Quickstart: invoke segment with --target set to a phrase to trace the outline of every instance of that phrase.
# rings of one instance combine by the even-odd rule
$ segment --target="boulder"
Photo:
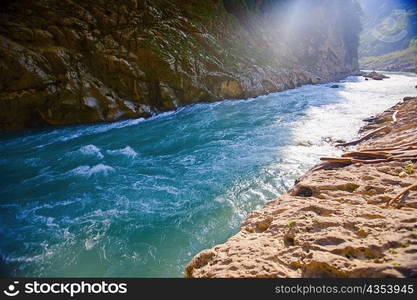
[[[362,120],[363,122],[367,122],[370,123],[375,122],[378,118],[375,116],[371,116],[373,117],[369,117]]]
[[[366,78],[364,79],[370,78],[374,80],[381,80],[391,78],[387,76],[376,72],[374,70],[373,72],[367,73],[366,73],[362,76]]]

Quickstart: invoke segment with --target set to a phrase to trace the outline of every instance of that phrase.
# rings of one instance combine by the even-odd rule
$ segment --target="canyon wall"
[[[162,0],[109,0],[61,1],[45,0],[35,1],[23,0],[19,1],[3,1],[0,11],[0,130],[14,130],[49,125],[59,125],[113,121],[130,118],[147,117],[160,112],[195,103],[237,98],[245,98],[296,87],[303,84],[338,79],[358,70],[357,53],[360,25],[358,4],[353,0],[223,0],[198,1]]]

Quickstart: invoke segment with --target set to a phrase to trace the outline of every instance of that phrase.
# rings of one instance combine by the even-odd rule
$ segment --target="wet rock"
[[[372,116],[367,118],[366,118],[361,121],[365,122],[372,123],[376,121],[377,121],[378,118],[376,116]]]
[[[387,76],[376,72],[374,71],[375,72],[366,73],[362,76],[366,78],[365,79],[369,78],[375,80],[379,80],[379,81],[381,80],[391,78]]]
[[[300,141],[296,143],[297,146],[310,147],[314,145],[315,144],[311,141]]]
[[[340,86],[336,84],[337,85],[332,85],[331,88],[340,88]]]
[[[338,144],[347,142],[341,139],[336,139],[332,137],[324,137],[323,136],[322,141],[327,143],[332,144],[338,143]]]

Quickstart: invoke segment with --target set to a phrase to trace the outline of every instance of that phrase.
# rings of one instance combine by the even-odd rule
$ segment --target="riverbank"
[[[352,154],[344,155],[345,161],[326,159],[325,163],[312,169],[295,184],[287,193],[275,200],[269,202],[260,210],[251,213],[242,224],[240,232],[223,244],[204,251],[195,256],[186,268],[185,277],[411,277],[417,275],[417,188],[408,189],[415,185],[417,177],[417,144],[417,98],[405,98],[404,100],[371,120],[369,124],[360,129],[361,136],[369,136],[366,140],[360,142],[356,150],[362,152],[359,157]],[[382,149],[372,153],[363,154],[364,149]],[[349,153],[352,149],[346,147],[345,151]]]
[[[375,115],[392,106],[404,97],[415,93],[416,75],[385,73],[391,78],[381,81],[352,77],[337,83],[310,85],[255,98],[194,105],[147,119],[137,119],[105,124],[60,127],[1,135],[0,152],[0,167],[3,179],[0,183],[3,199],[0,205],[0,228],[2,232],[0,268],[3,276],[25,277],[183,277],[185,267],[196,253],[222,243],[239,231],[241,223],[248,214],[280,196],[293,186],[295,180],[312,168],[322,156],[341,156],[342,150],[334,147],[334,142],[355,140],[364,118]],[[335,84],[340,88],[331,88]]]

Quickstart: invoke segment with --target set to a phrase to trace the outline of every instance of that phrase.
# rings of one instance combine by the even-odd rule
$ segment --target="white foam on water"
[[[359,129],[364,125],[363,119],[382,112],[402,100],[408,90],[412,96],[414,83],[416,78],[412,76],[406,76],[395,74],[386,74],[391,77],[382,81],[377,81],[373,80],[367,81],[360,77],[359,82],[350,82],[338,83],[341,87],[337,93],[343,100],[337,103],[320,106],[312,106],[307,109],[304,117],[293,123],[293,142],[286,147],[284,156],[285,160],[292,161],[311,167],[312,164],[317,163],[320,156],[336,156],[341,154],[342,150],[334,147],[337,140],[348,141],[354,140],[357,137]],[[326,142],[325,139],[333,141],[333,143]]]
[[[256,198],[258,203],[264,203],[279,196],[292,186],[295,180],[309,169],[320,162],[320,157],[327,156],[340,156],[343,150],[335,147],[337,141],[350,141],[357,138],[359,129],[367,123],[362,120],[370,116],[378,114],[391,107],[400,101],[406,96],[411,96],[417,94],[414,87],[417,77],[411,74],[384,73],[391,77],[382,81],[366,81],[362,78],[356,77],[347,78],[346,81],[339,82],[340,88],[336,90],[330,89],[331,84],[321,85],[309,85],[279,93],[270,94],[271,97],[276,97],[278,101],[288,101],[283,96],[290,95],[308,97],[310,105],[302,111],[302,116],[287,125],[291,131],[291,140],[285,145],[276,149],[278,159],[262,168],[268,175],[260,180],[254,180],[250,178],[248,183],[244,181],[236,181],[232,187],[223,195],[218,196],[213,200],[220,203],[228,203],[234,213],[242,220],[247,213],[246,203],[252,203]],[[328,94],[325,89],[329,89],[331,93],[335,93],[337,100],[333,103],[327,100],[321,101],[321,97],[329,98],[333,94]]]
[[[250,212],[285,192],[305,170],[318,163],[321,155],[339,155],[338,149],[324,139],[355,139],[363,118],[382,111],[407,96],[415,95],[416,76],[392,74],[390,79],[382,81],[364,81],[356,77],[339,83],[341,89],[331,89],[329,84],[304,87],[251,99],[196,105],[150,118],[150,122],[138,130],[117,131],[117,129],[138,124],[140,119],[114,123],[66,127],[26,139],[9,140],[4,147],[5,155],[27,158],[24,165],[36,167],[39,172],[28,172],[26,181],[15,180],[13,186],[18,192],[6,191],[5,201],[0,207],[4,213],[0,230],[4,245],[0,251],[0,261],[17,265],[15,275],[42,276],[92,274],[99,276],[121,276],[125,275],[146,276],[181,276],[185,261],[200,248],[208,248],[228,238]],[[58,146],[32,153],[33,145],[44,145],[53,142]],[[111,167],[129,158],[130,166]],[[103,159],[100,164],[88,162],[95,157]],[[17,165],[14,170],[22,173],[27,170]],[[69,147],[72,155],[60,157]],[[77,138],[69,144],[64,142]]]
[[[130,158],[133,158],[137,156],[138,154],[136,151],[129,146],[126,146],[125,148],[114,150],[107,150],[107,153],[113,155],[124,155]]]
[[[90,145],[92,144],[88,145],[87,145],[80,148],[80,152],[85,155],[95,156],[100,159],[101,159],[104,157],[101,153],[99,148],[94,145]]]
[[[101,174],[106,176],[111,172],[116,171],[110,166],[108,166],[103,164],[99,164],[91,167],[89,166],[80,166],[70,171],[71,175],[72,174],[83,176],[88,178],[92,176],[92,175]]]

